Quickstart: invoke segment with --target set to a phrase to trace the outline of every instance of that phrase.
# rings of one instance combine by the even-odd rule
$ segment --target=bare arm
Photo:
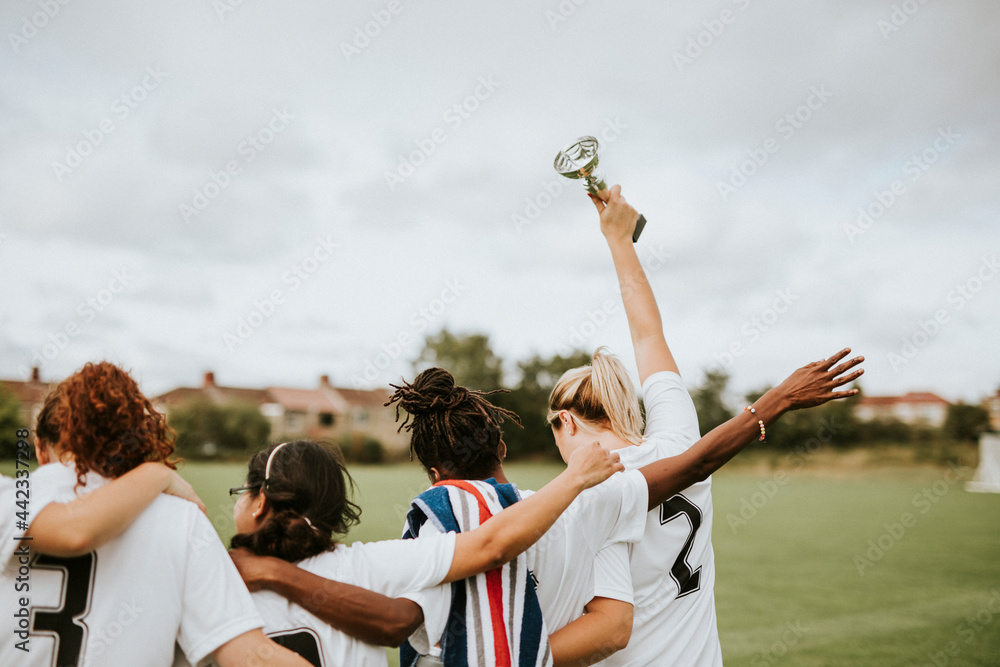
[[[170,493],[194,502],[204,511],[205,507],[193,490],[177,473],[161,463],[144,463],[105,485],[66,503],[50,503],[32,521],[26,535],[32,538],[32,549],[45,554],[64,557],[79,556],[90,552],[124,532],[141,513],[162,493]]]
[[[605,480],[615,472],[624,470],[617,453],[608,453],[596,441],[574,451],[569,458],[567,469],[532,496],[507,508],[474,530],[457,535],[453,562],[443,583],[464,579],[500,566],[512,560],[537,541],[555,522],[581,492]]]
[[[710,432],[682,454],[655,462],[640,469],[649,486],[649,509],[653,509],[673,495],[695,483],[704,480],[760,435],[758,418],[767,426],[773,424],[785,411],[817,406],[832,400],[856,395],[859,390],[833,391],[837,388],[863,375],[863,369],[842,375],[863,361],[864,357],[856,357],[839,365],[835,365],[850,353],[850,349],[845,349],[830,358],[809,364],[797,370],[778,386],[770,390],[754,403],[757,416],[743,412]]]
[[[244,667],[248,665],[257,665],[273,667],[311,667],[310,663],[302,657],[270,640],[262,630],[258,629],[237,636],[217,649],[212,655],[220,667]]]
[[[384,646],[398,646],[423,624],[423,612],[416,603],[404,598],[390,598],[363,588],[323,578],[278,558],[255,555],[245,549],[236,549],[229,553],[250,591],[265,589],[275,592],[304,608],[336,629],[370,644]]]
[[[585,614],[549,636],[549,641],[554,661],[556,667],[582,667],[595,664],[626,647],[631,636],[633,617],[633,604],[609,598],[595,597],[586,607]]]
[[[599,198],[592,198],[600,215],[601,229],[609,245],[617,274],[630,331],[641,383],[654,373],[665,370],[680,373],[665,340],[660,313],[651,287],[637,256],[631,235],[640,214],[626,202],[620,193],[620,186],[616,185],[609,190],[600,192]]]

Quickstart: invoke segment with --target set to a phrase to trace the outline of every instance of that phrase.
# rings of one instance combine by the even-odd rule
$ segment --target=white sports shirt
[[[535,579],[537,596],[547,630],[552,633],[583,615],[584,607],[594,596],[595,558],[599,551],[608,544],[638,541],[643,535],[649,487],[641,473],[633,471],[614,475],[603,483],[580,494],[549,530],[526,552],[528,568]],[[443,590],[420,598],[429,632],[433,626],[443,628],[450,608],[450,592]],[[419,541],[437,529],[429,520],[421,529]],[[483,493],[492,493],[487,484],[478,484]],[[521,491],[522,499],[531,496],[534,491]]]
[[[67,559],[32,554],[28,577],[29,591],[12,594],[20,567],[17,553],[5,563],[0,582],[0,614],[9,626],[21,612],[20,597],[29,598],[24,624],[30,628],[28,653],[15,648],[20,639],[9,633],[0,646],[0,664],[22,667],[49,667],[55,664],[98,666],[117,665],[170,666],[174,661],[176,647],[192,663],[198,663],[230,639],[264,625],[243,582],[209,521],[192,502],[161,495],[118,537],[85,556]],[[72,466],[54,463],[39,467],[30,475],[30,511],[33,518],[51,502],[68,502],[75,498],[76,473]],[[85,493],[108,482],[92,472],[79,492]]]
[[[437,587],[447,591],[449,586],[437,586],[448,573],[454,556],[456,533],[448,533],[418,540],[392,540],[369,543],[356,543],[350,546],[338,545],[335,550],[323,553],[298,563],[299,567],[321,577],[358,586],[391,597],[403,597],[429,587]],[[264,631],[274,639],[326,667],[350,666],[355,667],[384,667],[388,664],[385,648],[368,644],[335,629],[303,608],[270,591],[259,591],[251,594],[265,622]],[[444,628],[443,623],[436,631],[439,637]],[[420,598],[412,596],[419,604]]]
[[[715,567],[711,539],[713,516],[711,482],[709,478],[684,490],[647,514],[644,536],[640,542],[628,546],[634,601],[633,631],[628,646],[599,664],[616,666],[681,665],[696,667],[716,667],[722,665],[721,647],[718,636],[714,598]],[[634,470],[663,458],[679,454],[691,447],[700,437],[697,416],[693,403],[679,375],[665,371],[648,376],[642,387],[646,414],[646,432],[642,445],[617,450],[627,470]],[[609,574],[613,569],[599,568],[595,593],[600,596],[621,598],[618,593],[629,584]]]

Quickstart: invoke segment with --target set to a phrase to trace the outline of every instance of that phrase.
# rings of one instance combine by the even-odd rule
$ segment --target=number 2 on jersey
[[[692,548],[694,538],[702,522],[702,514],[699,508],[681,494],[677,494],[662,503],[660,507],[660,526],[685,515],[691,526],[688,536],[671,568],[671,577],[678,586],[678,593],[677,598],[683,597],[700,589],[700,582],[701,566],[694,570],[687,560]]]

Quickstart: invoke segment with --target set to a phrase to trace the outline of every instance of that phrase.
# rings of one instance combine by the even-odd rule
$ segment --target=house
[[[930,392],[910,392],[902,396],[869,396],[863,395],[854,408],[854,415],[861,421],[866,421],[896,419],[911,425],[920,425],[940,428],[945,422],[949,405],[948,401]]]
[[[213,372],[206,372],[201,387],[182,387],[172,390],[153,399],[155,406],[167,413],[178,405],[193,400],[202,400],[217,404],[240,402],[254,404],[271,424],[270,440],[275,441],[298,438],[327,439],[359,446],[365,437],[379,440],[389,456],[399,456],[409,449],[409,435],[398,433],[393,410],[384,406],[390,395],[387,390],[359,390],[334,387],[326,374],[321,376],[317,387],[310,389],[273,386],[261,389],[238,388],[218,385]]]
[[[38,415],[41,410],[44,399],[50,390],[56,384],[52,382],[43,382],[40,377],[40,371],[39,367],[33,367],[30,379],[26,381],[4,380],[0,381],[4,388],[14,394],[20,402],[21,422],[33,430]]]

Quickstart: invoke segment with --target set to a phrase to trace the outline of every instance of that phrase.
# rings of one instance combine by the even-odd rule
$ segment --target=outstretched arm
[[[660,313],[651,287],[637,256],[631,237],[639,214],[620,194],[621,186],[615,185],[609,190],[600,192],[598,197],[592,197],[600,216],[601,230],[607,240],[616,270],[629,326],[641,384],[649,376],[659,371],[671,371],[680,374],[665,340]]]
[[[500,566],[512,560],[537,541],[555,522],[581,492],[604,481],[615,472],[624,470],[617,453],[605,451],[596,441],[575,450],[571,455],[566,469],[536,493],[504,510],[474,530],[457,536],[453,563],[443,583],[464,579]]]
[[[50,503],[33,519],[26,535],[32,538],[32,549],[40,553],[63,557],[79,556],[90,552],[124,532],[141,513],[163,492],[195,502],[204,512],[205,507],[188,483],[173,470],[161,463],[146,462],[105,485],[66,503]]]
[[[301,606],[339,630],[371,644],[397,646],[414,632],[424,620],[419,605],[409,600],[389,598],[367,590],[325,579],[277,558],[256,556],[243,548],[231,552],[234,562],[251,591],[262,589],[272,590]],[[457,535],[452,565],[442,583],[463,579],[505,564],[536,542],[580,493],[624,469],[616,453],[606,451],[595,442],[574,452],[565,471],[536,493],[504,510],[474,530]]]
[[[250,591],[266,589],[277,593],[304,608],[336,629],[370,644],[397,647],[423,624],[423,612],[416,603],[404,598],[390,598],[363,588],[323,578],[279,558],[255,555],[247,549],[234,549],[230,554],[240,574]]]
[[[857,389],[833,391],[859,377],[865,372],[861,369],[845,374],[865,359],[860,356],[838,365],[839,361],[850,353],[850,349],[845,349],[829,358],[809,364],[797,370],[778,386],[770,390],[754,403],[755,415],[745,411],[714,429],[682,454],[655,462],[640,469],[649,486],[649,509],[653,509],[673,495],[708,477],[760,435],[758,419],[768,426],[775,423],[785,411],[817,406],[832,400],[852,396],[858,393]]]

